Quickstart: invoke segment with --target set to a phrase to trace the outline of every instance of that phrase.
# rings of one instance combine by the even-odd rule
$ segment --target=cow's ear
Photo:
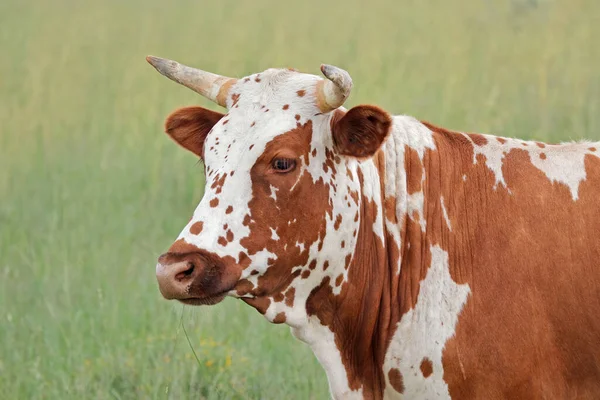
[[[203,150],[205,139],[207,135],[215,124],[225,115],[223,114],[196,106],[179,108],[169,115],[165,122],[165,131],[173,140],[186,149],[203,158]]]
[[[378,107],[370,105],[361,105],[353,108],[344,114],[338,110],[332,121],[332,130],[335,146],[338,153],[359,158],[366,158],[372,156],[379,148],[384,141],[391,130],[392,120],[391,116],[386,112]]]

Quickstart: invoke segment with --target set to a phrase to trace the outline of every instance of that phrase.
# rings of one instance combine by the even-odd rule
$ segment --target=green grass
[[[292,338],[287,328],[269,324],[254,309],[232,299],[212,308],[187,308],[161,300],[154,278],[155,261],[183,228],[201,196],[203,177],[194,157],[180,150],[162,134],[162,121],[173,108],[194,103],[213,107],[204,99],[158,75],[143,59],[148,54],[164,56],[225,75],[240,76],[275,66],[292,66],[315,74],[321,62],[336,64],[351,72],[356,86],[348,104],[376,103],[395,113],[410,114],[450,128],[553,141],[600,138],[600,5],[596,0],[534,1],[467,0],[462,2],[418,1],[346,1],[335,7],[316,0],[299,2],[200,1],[135,1],[3,0],[0,7],[0,399],[88,399],[179,398],[299,399],[328,397],[326,378],[308,348]],[[197,363],[179,324],[182,320],[201,363]]]

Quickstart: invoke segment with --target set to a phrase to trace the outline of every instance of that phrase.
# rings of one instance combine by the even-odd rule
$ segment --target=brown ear
[[[386,112],[378,107],[370,105],[360,105],[351,109],[341,117],[335,118],[332,124],[333,139],[337,150],[340,154],[361,158],[366,158],[372,156],[379,148],[386,138],[390,131],[392,123],[391,116]]]
[[[165,131],[173,140],[186,149],[203,158],[203,150],[205,139],[207,135],[215,124],[225,115],[223,114],[196,106],[179,108],[169,115],[165,122]]]

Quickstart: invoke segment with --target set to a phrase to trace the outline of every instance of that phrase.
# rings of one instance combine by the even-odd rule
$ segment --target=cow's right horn
[[[147,55],[146,59],[157,71],[168,78],[189,88],[220,105],[220,106],[227,107],[226,101],[230,87],[237,82],[237,79],[226,77],[183,65],[175,61]]]

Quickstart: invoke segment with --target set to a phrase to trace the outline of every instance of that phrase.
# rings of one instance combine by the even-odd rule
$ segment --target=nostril
[[[195,267],[194,263],[190,261],[189,260],[186,264],[186,269],[178,273],[175,277],[176,280],[181,281],[182,281],[190,277],[194,271]]]

